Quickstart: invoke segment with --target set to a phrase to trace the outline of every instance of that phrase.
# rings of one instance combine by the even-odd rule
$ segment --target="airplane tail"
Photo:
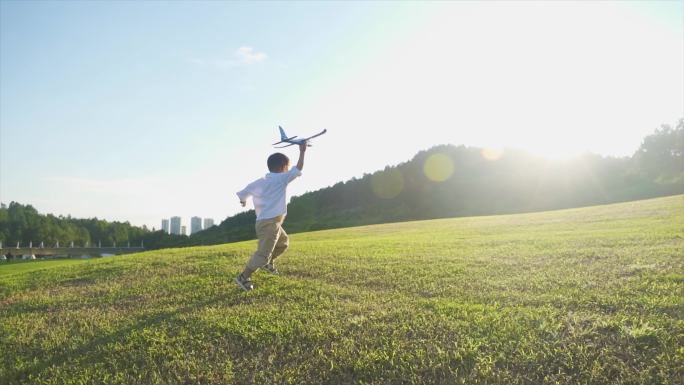
[[[281,138],[282,139],[278,142],[273,144],[274,145],[286,142],[290,143],[289,142],[298,136],[287,137],[287,136],[284,130],[281,126],[278,126],[280,132]]]

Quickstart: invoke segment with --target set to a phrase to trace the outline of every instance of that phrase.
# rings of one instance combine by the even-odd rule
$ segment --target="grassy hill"
[[[120,257],[92,260],[42,261],[0,265],[0,383],[76,384],[93,383],[122,384],[284,384],[354,383],[363,384],[411,383],[422,384],[682,384],[684,369],[684,195],[643,201],[540,213],[410,222],[295,234],[290,249],[278,264],[283,276],[276,277],[260,272],[254,275],[256,291],[241,293],[232,281],[255,247],[254,241],[215,246],[160,250]]]
[[[684,154],[684,119],[675,130],[663,130],[646,137],[640,149],[631,157],[608,157],[587,153],[570,159],[550,160],[522,151],[510,149],[500,152],[475,147],[439,145],[418,153],[408,161],[327,187],[291,198],[288,207],[288,231],[293,233],[404,221],[488,215],[502,215],[599,205],[684,194],[684,174],[682,154]],[[195,233],[188,237],[168,235],[160,231],[146,234],[143,238],[146,246],[152,249],[220,244],[254,239],[255,210],[249,210],[226,218],[217,226]],[[25,237],[26,242],[36,238]]]

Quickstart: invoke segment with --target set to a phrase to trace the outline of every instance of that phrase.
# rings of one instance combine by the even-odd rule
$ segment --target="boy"
[[[299,158],[296,166],[289,170],[289,159],[284,154],[275,153],[270,156],[267,161],[269,172],[266,176],[251,183],[237,194],[243,207],[246,205],[246,199],[251,196],[253,201],[257,218],[255,227],[258,240],[258,248],[248,262],[243,272],[235,278],[235,282],[245,291],[251,291],[253,287],[250,277],[257,269],[261,268],[275,275],[280,274],[273,264],[274,260],[284,252],[289,246],[289,237],[281,226],[287,213],[286,200],[286,188],[289,183],[301,175],[307,143],[301,143],[299,147]]]

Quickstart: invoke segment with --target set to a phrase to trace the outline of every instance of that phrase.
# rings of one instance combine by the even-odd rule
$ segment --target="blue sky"
[[[264,165],[279,124],[300,137],[327,127],[330,134],[320,138],[309,152],[304,176],[290,190],[297,195],[409,159],[415,152],[442,143],[521,148],[552,157],[570,156],[587,150],[606,155],[630,155],[644,136],[662,123],[673,123],[684,114],[684,6],[682,2],[519,2],[388,3],[346,2],[58,2],[2,1],[0,7],[0,200],[34,204],[41,212],[122,220],[159,227],[160,219],[174,215],[213,217],[218,221],[240,210],[233,193],[266,171]],[[286,153],[296,159],[295,149]]]

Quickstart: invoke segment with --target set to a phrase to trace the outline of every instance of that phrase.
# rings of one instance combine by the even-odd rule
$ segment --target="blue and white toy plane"
[[[288,147],[294,145],[299,145],[305,143],[309,146],[312,145],[307,143],[311,139],[322,135],[326,133],[328,129],[325,129],[319,133],[308,138],[301,139],[294,139],[298,137],[296,136],[288,137],[283,128],[279,126],[280,135],[281,137],[281,141],[273,144],[274,146],[278,144],[285,143],[289,144],[282,146],[276,146],[276,148],[281,148]]]

